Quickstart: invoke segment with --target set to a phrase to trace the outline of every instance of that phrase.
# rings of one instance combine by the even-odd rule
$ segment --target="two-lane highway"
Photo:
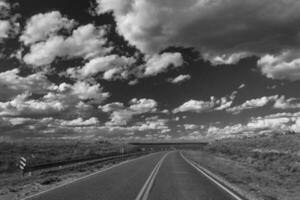
[[[31,197],[26,199],[35,200],[122,200],[177,200],[241,200],[227,192],[200,172],[181,156],[180,152],[173,151],[171,152],[162,152],[153,154],[129,161],[117,166],[77,181]]]

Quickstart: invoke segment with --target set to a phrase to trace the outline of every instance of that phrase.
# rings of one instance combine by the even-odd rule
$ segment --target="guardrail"
[[[24,168],[24,172],[31,172],[44,169],[48,169],[56,167],[60,167],[68,165],[77,164],[82,164],[86,163],[93,164],[107,161],[116,160],[133,156],[137,156],[150,153],[152,152],[139,152],[137,153],[131,153],[118,155],[112,156],[102,156],[85,158],[77,159],[62,161],[47,163],[35,165],[28,165]]]

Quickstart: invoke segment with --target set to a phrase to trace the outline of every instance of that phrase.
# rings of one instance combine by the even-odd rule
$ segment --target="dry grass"
[[[82,158],[94,156],[100,156],[109,153],[119,153],[121,148],[124,144],[111,143],[104,141],[91,142],[57,141],[56,142],[30,143],[0,143],[0,200],[16,200],[24,197],[50,188],[54,186],[66,183],[99,170],[104,167],[109,166],[116,161],[109,161],[92,165],[88,164],[66,166],[61,168],[59,167],[33,172],[31,176],[27,174],[24,178],[17,166],[18,160],[20,156],[26,157],[29,162],[28,164],[34,165],[43,163],[54,162],[64,160],[69,160],[77,158]],[[125,145],[126,152],[136,150],[134,147]]]
[[[51,162],[70,160],[77,158],[84,158],[86,157],[103,155],[103,154],[116,152],[117,154],[120,150],[120,144],[113,144],[107,141],[89,142],[60,141],[58,142],[53,142],[49,143],[45,142],[41,143],[6,143],[4,142],[0,143],[0,173],[12,173],[18,171],[17,164],[20,156],[26,157],[28,165],[34,165]],[[127,146],[128,150],[131,150],[131,147]]]
[[[207,146],[204,151],[198,151],[188,152],[188,155],[197,162],[214,172],[223,177],[228,181],[244,191],[251,196],[255,196],[259,199],[274,200],[299,200],[300,194],[300,136],[295,134],[291,135],[279,135],[268,137],[263,137],[239,139],[229,139],[212,143]]]

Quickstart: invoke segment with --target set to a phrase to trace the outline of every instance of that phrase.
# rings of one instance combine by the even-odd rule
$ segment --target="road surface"
[[[28,198],[25,200],[147,200],[224,200],[242,200],[237,196],[220,184],[203,174],[195,167],[193,163],[183,158],[179,151],[173,151],[171,152],[161,152],[149,155],[133,160],[121,164],[101,172],[92,175],[74,182]]]

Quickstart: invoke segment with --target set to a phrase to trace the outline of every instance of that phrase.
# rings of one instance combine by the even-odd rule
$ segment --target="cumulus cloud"
[[[31,88],[32,86],[30,82],[25,82],[24,88],[20,87],[12,88],[18,91],[26,91],[23,93],[18,95],[10,100],[6,101],[0,102],[0,116],[2,117],[19,118],[30,117],[34,118],[51,117],[55,116],[64,119],[72,117],[77,117],[76,119],[63,123],[58,123],[62,126],[89,126],[93,124],[98,124],[98,119],[95,118],[96,112],[93,106],[101,104],[109,95],[109,93],[103,92],[100,84],[95,84],[79,81],[72,84],[63,83],[58,85],[52,84],[46,86],[49,88],[39,95],[35,95],[32,93],[27,91],[27,87]],[[39,92],[37,88],[35,92]],[[34,78],[32,82],[36,81]],[[25,81],[21,79],[20,81]]]
[[[40,73],[37,73],[26,76],[28,77],[23,77],[19,75],[19,69],[12,69],[14,70],[10,70],[0,73],[0,100],[4,101],[14,97],[19,94],[26,92],[34,93],[37,94],[41,94],[46,93],[47,89],[51,86],[53,85],[46,77],[46,76]]]
[[[182,65],[183,65],[183,59],[181,54],[179,53],[165,53],[161,54],[156,54],[151,56],[146,60],[144,76],[153,76],[158,74],[159,73],[166,71],[169,66],[171,65],[174,67],[178,67]]]
[[[246,110],[264,107],[268,105],[272,106],[272,108],[279,109],[295,109],[300,108],[300,99],[296,98],[287,98],[284,96],[275,95],[271,96],[266,96],[258,98],[245,101],[243,104],[233,107],[226,109],[227,111],[232,113],[234,114],[238,114],[243,111]]]
[[[194,124],[185,124],[183,125],[186,130],[193,130],[198,128],[198,126]]]
[[[105,72],[103,74],[103,78],[107,80],[115,79],[117,75],[123,76],[122,78],[126,79],[125,74],[120,72],[123,72],[127,70],[128,66],[131,66],[135,61],[136,60],[132,57],[128,57],[115,55],[113,54],[114,55],[109,55],[101,57],[97,57],[89,61],[81,68],[76,68],[78,69],[72,68],[68,69],[67,72],[71,77],[83,79],[97,74],[101,72]]]
[[[136,0],[97,0],[98,5],[95,11],[99,14],[112,11],[116,19],[118,32],[126,38],[130,43],[146,53],[155,53],[169,46],[176,46],[195,47],[203,54],[204,58],[208,59],[214,64],[228,64],[237,63],[240,59],[253,55],[264,57],[258,63],[262,67],[262,71],[267,77],[279,79],[299,80],[299,54],[293,60],[287,61],[283,52],[288,49],[291,53],[299,52],[299,29],[300,16],[299,12],[300,4],[298,0],[275,0],[271,2],[268,0],[247,0],[242,2],[238,0],[193,0],[172,2],[167,0],[158,1]]]
[[[75,25],[75,21],[62,16],[60,12],[58,11],[54,11],[46,13],[41,13],[33,16],[28,20],[27,21],[25,28],[21,36],[20,35],[20,40],[24,42],[25,45],[27,45],[41,41],[45,40],[48,38],[57,34],[57,32],[63,29],[70,31],[73,27]]]
[[[11,10],[12,6],[7,2],[3,1],[0,1],[0,42],[4,39],[11,37],[9,36],[14,36],[18,33],[19,29],[19,24],[17,21],[17,15],[15,15],[11,14]]]
[[[299,80],[300,78],[300,55],[299,50],[295,52],[290,50],[282,53],[278,55],[269,55],[271,54],[266,55],[259,59],[258,64],[258,65],[261,69],[262,73],[265,74],[268,78],[277,79],[285,79],[293,81]]]
[[[30,115],[50,114],[54,114],[60,112],[64,109],[64,107],[62,103],[58,101],[51,101],[53,102],[45,101],[41,101],[37,100],[29,99],[30,93],[25,93],[15,97],[13,100],[6,102],[0,102],[0,116],[9,116]]]
[[[282,96],[276,100],[273,106],[274,108],[279,109],[299,109],[300,107],[300,99],[298,98],[288,98],[288,99],[284,96]]]
[[[190,100],[186,102],[177,108],[176,107],[173,111],[173,113],[186,112],[193,112],[200,113],[212,110],[212,109],[215,105],[213,101],[213,99],[210,100],[212,101],[206,101]]]
[[[147,113],[152,113],[157,111],[157,106],[158,106],[156,101],[152,99],[144,99],[146,98],[138,99],[134,98],[129,102],[129,106],[125,108],[123,103],[116,102],[104,105],[99,107],[102,111],[110,113],[110,115],[111,121],[110,121],[105,124],[113,126],[126,125],[133,117],[133,116],[142,114]]]
[[[181,53],[163,53],[161,54],[147,55],[145,59],[142,64],[138,65],[135,63],[137,62],[135,57],[118,56],[113,54],[94,58],[90,60],[81,68],[71,68],[67,70],[67,75],[76,78],[83,79],[97,74],[102,72],[101,76],[103,79],[110,80],[120,79],[125,80],[129,79],[132,76],[138,79],[156,75],[163,72],[167,71],[171,67],[175,68],[183,65],[183,59]]]
[[[285,118],[284,117],[280,118],[258,118],[253,120],[247,124],[247,127],[251,129],[265,129],[278,130],[282,130],[287,129],[287,125],[293,121],[289,118]]]
[[[113,11],[117,22],[119,32],[129,41],[144,51],[157,51],[169,46],[179,45],[180,46],[195,46],[199,49],[209,52],[219,52],[238,53],[246,51],[263,52],[274,50],[280,50],[287,46],[296,45],[298,40],[297,35],[299,28],[295,25],[299,22],[300,16],[298,12],[300,5],[299,1],[291,0],[286,1],[280,0],[276,0],[271,2],[267,0],[259,1],[248,0],[241,2],[237,0],[230,0],[226,1],[220,0],[192,0],[181,2],[162,1],[130,0],[123,1],[97,0],[98,4],[97,10],[99,14],[106,12]],[[292,25],[287,27],[288,22]],[[285,30],[291,28],[289,32]]]
[[[292,131],[293,130],[298,133],[300,133],[300,118],[297,118],[296,122],[295,123],[292,127]]]
[[[111,112],[120,110],[124,109],[124,104],[119,102],[112,102],[114,103],[110,103],[99,107],[101,109],[102,109],[103,112]]]
[[[238,106],[237,106],[227,109],[228,112],[233,112],[231,113],[237,114],[241,112],[242,111],[257,108],[262,107],[267,105],[268,103],[273,102],[280,97],[277,95],[273,95],[275,96],[264,97],[248,100],[242,104]]]
[[[0,20],[0,39],[3,38],[7,38],[11,27],[10,22],[6,20]]]
[[[72,35],[66,38],[62,36],[58,35],[51,36],[47,40],[36,43],[30,46],[30,52],[23,57],[24,61],[28,64],[38,66],[50,64],[57,58],[76,58],[81,57],[85,59],[90,59],[99,56],[104,55],[110,51],[110,48],[103,47],[107,42],[104,36],[105,32],[105,28],[101,27],[96,27],[92,24],[86,24],[88,25],[79,26],[77,29],[73,30]]]
[[[227,125],[223,127],[219,127],[211,125],[206,131],[208,137],[213,138],[239,137],[240,136],[255,136],[255,135],[278,132],[282,133],[288,131],[297,129],[297,122],[296,124],[297,119],[296,114],[297,116],[300,114],[287,113],[283,116],[282,113],[261,117],[251,118],[248,122],[244,124],[240,123],[231,125]]]
[[[72,104],[75,102],[77,103],[81,101],[81,100],[85,101],[89,101],[93,103],[99,104],[103,102],[105,99],[109,97],[109,93],[105,92],[103,92],[103,88],[101,87],[99,83],[95,84],[93,84],[83,81],[78,81],[72,85],[70,84],[64,83],[60,83],[62,84],[54,86],[50,89],[53,90],[43,97],[47,100],[52,100],[50,101],[58,100],[66,103],[67,104]]]
[[[146,98],[140,99],[135,98],[130,101],[131,106],[130,104],[129,109],[130,109],[135,112],[140,113],[155,112],[157,109],[157,102],[155,100],[151,99],[144,99]]]
[[[79,117],[79,118],[73,120],[67,121],[62,121],[61,125],[64,126],[69,126],[73,127],[80,126],[90,126],[95,125],[99,123],[99,120],[97,118],[93,117],[89,119],[85,120],[83,118]]]
[[[173,113],[186,112],[194,112],[199,113],[208,112],[216,110],[224,110],[228,108],[232,105],[233,101],[235,98],[237,94],[237,91],[235,91],[229,96],[222,97],[219,99],[214,98],[216,97],[211,97],[210,100],[211,101],[194,100],[193,99],[186,102],[181,105],[173,110]]]
[[[117,131],[134,132],[140,131],[141,132],[146,132],[150,130],[154,130],[159,131],[158,136],[160,135],[164,135],[165,133],[170,132],[170,129],[167,123],[168,123],[168,120],[166,119],[161,119],[156,116],[154,117],[149,117],[147,118],[143,121],[138,122],[131,126],[120,126],[116,125],[114,126],[110,126],[110,124],[107,124],[110,131]]]
[[[167,124],[168,120],[164,119],[160,119],[156,117],[151,117],[153,118],[148,118],[144,121],[146,122],[141,122],[136,125],[136,129],[140,131],[155,130],[159,130],[163,133],[169,132],[170,130]]]
[[[169,83],[170,82],[174,84],[179,84],[190,79],[192,77],[189,75],[180,75],[178,76],[173,79],[169,79]]]
[[[210,61],[213,65],[230,64],[236,64],[242,59],[248,57],[252,55],[251,53],[243,52],[239,53],[235,53],[229,54],[217,55],[204,54],[203,56],[205,59]]]

